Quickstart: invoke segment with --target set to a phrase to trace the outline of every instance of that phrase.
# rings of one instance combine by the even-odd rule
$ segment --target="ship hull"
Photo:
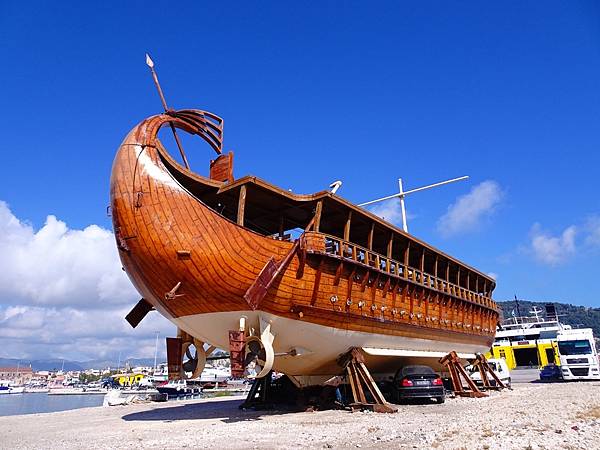
[[[488,300],[474,298],[469,294],[468,300],[434,290],[431,278],[411,279],[399,277],[354,260],[346,260],[321,252],[325,238],[317,233],[305,233],[298,243],[286,242],[258,234],[222,216],[193,195],[190,188],[173,175],[173,165],[156,137],[158,129],[173,118],[160,115],[150,118],[138,125],[126,138],[115,157],[111,179],[111,207],[116,239],[124,269],[139,292],[153,307],[187,333],[205,342],[228,349],[228,330],[237,330],[242,317],[258,334],[269,322],[275,354],[293,351],[297,356],[276,356],[273,368],[301,380],[332,375],[340,372],[335,359],[352,347],[365,347],[436,352],[458,351],[468,353],[485,352],[492,344],[497,313]],[[263,294],[249,298],[248,293],[269,263],[278,265],[277,274]],[[372,357],[373,366],[381,365],[378,358]]]
[[[439,368],[437,360],[441,354],[445,354],[451,351],[470,355],[487,350],[483,345],[476,343],[458,343],[450,340],[446,341],[388,335],[355,331],[286,318],[262,311],[242,311],[201,314],[181,317],[173,320],[176,325],[197,337],[221,348],[229,346],[227,330],[234,329],[238,326],[240,316],[244,316],[249,323],[270,323],[275,335],[273,346],[276,354],[283,355],[275,358],[274,370],[284,373],[291,377],[300,385],[318,384],[339,373],[340,368],[335,361],[351,347],[367,348],[366,361],[373,375],[393,372],[404,364],[425,364]],[[421,356],[385,356],[376,351],[381,349],[396,350],[416,350]],[[300,351],[298,356],[285,355],[291,348]],[[427,352],[437,356],[426,356]]]

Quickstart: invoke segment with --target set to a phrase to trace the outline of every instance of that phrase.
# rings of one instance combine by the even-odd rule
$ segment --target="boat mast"
[[[381,198],[363,203],[357,205],[362,207],[379,202],[398,197],[400,200],[402,214],[403,230],[408,234],[407,220],[406,216],[405,203],[405,199],[406,195],[424,190],[458,181],[465,180],[469,178],[469,176],[464,176],[452,179],[425,186],[406,191],[403,190],[402,178],[398,178],[399,189],[399,193],[391,195]]]
[[[517,316],[520,317],[521,317],[521,314],[519,305],[519,301],[515,293],[514,299],[515,297],[515,301],[517,312]]]
[[[534,315],[536,319],[536,322],[539,322],[539,313],[543,311],[537,307],[535,304],[530,312],[530,314]]]
[[[154,62],[146,52],[146,63],[150,69],[154,82],[159,94],[165,113],[170,111],[168,107],[161,87],[159,83],[157,75],[154,69]],[[175,127],[171,121],[169,124],[180,152],[181,156],[186,168],[189,169],[190,167],[175,128]]]
[[[155,350],[154,356],[154,360],[153,375],[156,375],[157,355],[157,349],[158,343],[159,331],[156,331]]]

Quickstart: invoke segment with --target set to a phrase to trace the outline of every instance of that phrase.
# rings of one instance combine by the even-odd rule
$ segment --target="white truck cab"
[[[599,361],[592,329],[586,328],[584,329],[565,329],[560,331],[557,335],[558,353],[559,353],[562,376],[564,380],[593,380],[600,379],[600,372]]]
[[[489,359],[487,360],[490,367],[505,386],[510,387],[511,383],[511,375],[507,364],[504,358],[497,359]],[[476,384],[481,386],[483,384],[479,370],[474,366],[470,365],[465,369],[470,373],[470,377]],[[493,386],[496,383],[492,376],[488,373],[488,379]]]

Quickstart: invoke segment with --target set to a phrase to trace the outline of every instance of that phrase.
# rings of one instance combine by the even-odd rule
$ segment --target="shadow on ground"
[[[166,422],[182,420],[205,419],[219,419],[226,423],[260,420],[264,416],[283,414],[297,411],[285,409],[271,410],[266,411],[244,410],[239,409],[239,405],[244,401],[239,399],[233,400],[226,400],[214,402],[207,402],[191,403],[167,407],[163,407],[124,415],[122,419],[126,421],[161,421]]]

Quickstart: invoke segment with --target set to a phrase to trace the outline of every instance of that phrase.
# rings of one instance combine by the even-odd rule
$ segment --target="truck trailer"
[[[600,371],[598,355],[592,329],[590,328],[582,329],[563,329],[557,333],[558,352],[559,356],[562,375],[564,380],[596,380],[600,379]]]

